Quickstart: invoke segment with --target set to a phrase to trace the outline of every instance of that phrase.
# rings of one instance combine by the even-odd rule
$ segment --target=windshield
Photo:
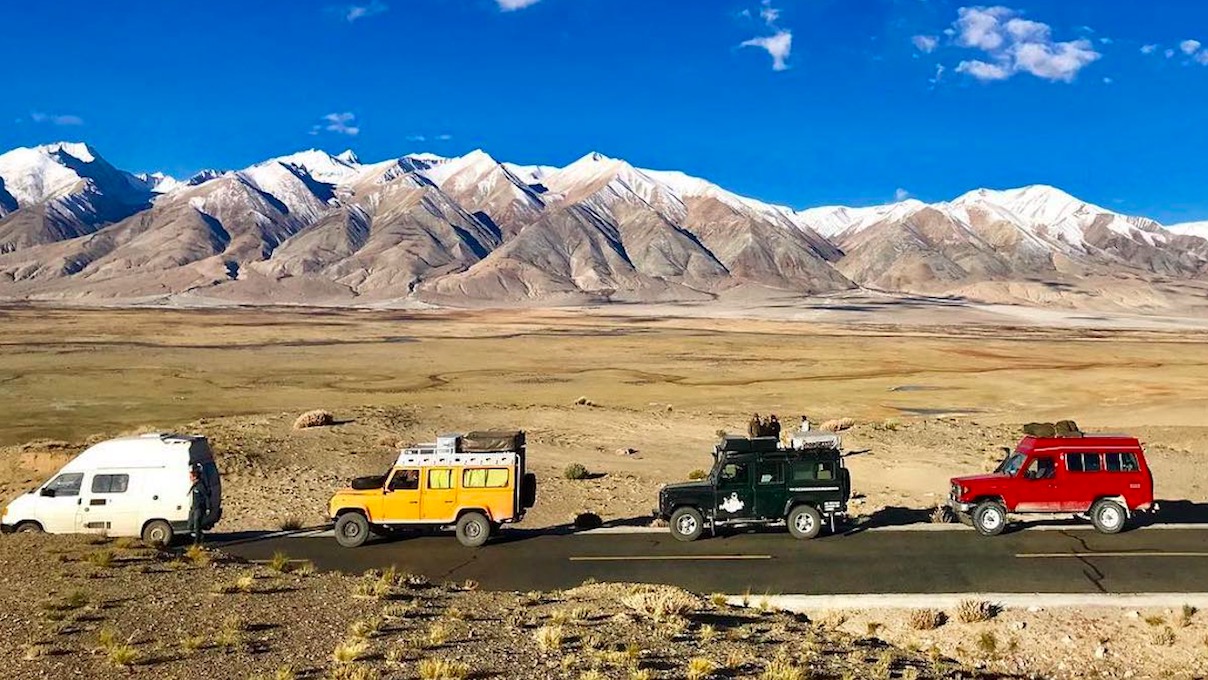
[[[1016,452],[1011,454],[999,464],[995,471],[997,473],[1001,473],[1012,477],[1016,475],[1027,458],[1024,454]]]

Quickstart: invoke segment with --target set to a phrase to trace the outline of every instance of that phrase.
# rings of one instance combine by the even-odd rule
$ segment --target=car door
[[[142,514],[139,502],[131,487],[131,475],[129,471],[105,471],[92,474],[82,489],[77,531],[84,533],[106,533],[113,536],[132,536],[141,533]],[[152,474],[144,469],[143,474]]]
[[[1018,477],[1011,481],[1015,504],[1012,510],[1018,512],[1060,512],[1063,508],[1059,485],[1057,458],[1050,454],[1038,454],[1031,457]]]
[[[755,515],[762,519],[779,519],[783,518],[787,501],[787,495],[785,483],[785,461],[759,461],[754,464],[753,484]]]
[[[1152,500],[1152,490],[1148,488],[1149,484],[1146,473],[1140,469],[1136,452],[1120,451],[1118,452],[1109,452],[1104,455],[1105,463],[1105,477],[1108,481],[1110,487],[1103,495],[1118,495],[1124,497],[1130,509],[1134,509]]]
[[[455,477],[453,468],[430,468],[424,471],[423,479],[424,483],[420,503],[420,519],[425,522],[451,522],[455,517],[457,509],[458,490],[455,483]]]
[[[738,460],[725,463],[719,473],[717,487],[715,493],[715,517],[720,521],[750,519],[755,515],[754,498],[751,483],[751,462],[746,460]]]
[[[1062,479],[1059,487],[1063,508],[1066,512],[1086,512],[1097,496],[1098,488],[1102,483],[1102,455],[1095,452],[1069,452],[1064,454],[1066,477]]]
[[[396,468],[385,484],[380,516],[375,521],[386,523],[410,523],[420,520],[421,500],[420,477],[421,471],[417,468]]]
[[[85,477],[85,473],[63,473],[54,478],[39,490],[39,496],[36,506],[36,519],[47,533],[71,533],[76,531],[77,519],[81,501],[80,492]]]

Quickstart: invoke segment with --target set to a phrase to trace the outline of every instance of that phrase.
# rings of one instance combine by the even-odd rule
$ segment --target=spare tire
[[[351,488],[355,490],[361,490],[380,489],[385,484],[386,475],[379,475],[377,476],[367,476],[355,478],[351,481]]]
[[[535,474],[531,473],[527,473],[523,477],[520,495],[521,504],[522,508],[527,509],[534,507],[536,499],[537,489],[537,479]]]

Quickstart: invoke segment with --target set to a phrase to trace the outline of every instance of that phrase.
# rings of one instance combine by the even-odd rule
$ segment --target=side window
[[[834,471],[832,465],[829,463],[818,463],[816,474],[818,480],[834,480]]]
[[[91,492],[95,494],[108,494],[125,493],[128,487],[129,475],[125,474],[98,474],[93,477],[91,485]]]
[[[452,470],[448,469],[434,469],[428,471],[428,489],[452,489]]]
[[[462,484],[463,488],[507,488],[509,479],[509,473],[507,468],[493,468],[489,469],[464,469]]]
[[[762,485],[776,485],[783,484],[784,480],[783,473],[783,465],[779,462],[763,462],[758,464],[757,469],[756,483]]]
[[[748,482],[748,463],[729,463],[724,466],[720,474],[719,481],[720,485],[725,486],[743,486]]]
[[[1067,470],[1071,472],[1082,472],[1084,471],[1082,459],[1082,455],[1075,453],[1067,453],[1065,456]]]
[[[816,472],[817,466],[813,463],[805,463],[799,462],[792,465],[791,482],[801,482],[814,481],[816,478]]]
[[[45,495],[56,497],[71,497],[78,496],[82,485],[84,475],[81,473],[69,473],[58,476],[44,487]]]
[[[1101,455],[1097,453],[1069,453],[1065,454],[1067,469],[1071,472],[1099,472],[1101,469]]]
[[[1107,453],[1105,456],[1106,470],[1110,472],[1136,472],[1139,468],[1135,453]]]
[[[1055,469],[1054,460],[1049,457],[1033,458],[1026,471],[1025,476],[1029,479],[1048,479],[1053,477],[1055,473]]]
[[[414,490],[418,489],[419,483],[419,470],[414,469],[396,470],[389,484],[389,490],[393,491],[402,490]]]

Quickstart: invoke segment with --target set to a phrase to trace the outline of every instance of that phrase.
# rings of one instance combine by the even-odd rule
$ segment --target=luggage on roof
[[[461,437],[460,451],[469,453],[482,452],[517,451],[525,445],[525,433],[521,431],[476,431],[467,433]]]

